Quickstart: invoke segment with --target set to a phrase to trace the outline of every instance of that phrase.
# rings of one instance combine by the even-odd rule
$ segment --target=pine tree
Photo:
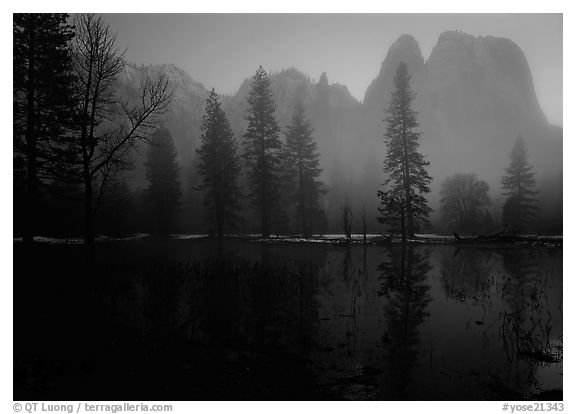
[[[295,203],[296,209],[296,216],[301,224],[302,234],[308,238],[312,233],[312,223],[321,221],[324,215],[319,201],[322,194],[321,183],[317,180],[322,170],[319,167],[319,157],[316,144],[312,136],[313,131],[310,121],[306,118],[303,104],[299,101],[295,107],[291,123],[287,128],[286,137],[286,158],[287,170],[291,184],[291,201]]]
[[[25,194],[24,242],[28,244],[32,243],[37,221],[40,186],[45,186],[56,180],[65,180],[64,166],[72,154],[67,138],[74,122],[74,80],[72,60],[69,44],[74,35],[71,26],[67,24],[68,14],[13,14],[13,101],[15,166],[21,166],[15,173],[22,173],[26,187]]]
[[[394,233],[400,233],[405,240],[406,234],[406,215],[403,189],[398,186],[394,186],[385,191],[379,190],[378,195],[381,201],[378,210],[380,212],[381,216],[377,218],[379,222],[387,225],[389,230]]]
[[[378,195],[381,199],[381,208],[382,216],[378,220],[396,228],[400,227],[403,240],[414,235],[415,230],[424,226],[431,211],[424,194],[430,192],[430,183],[432,179],[429,175],[426,168],[429,164],[419,151],[419,144],[420,134],[416,130],[418,123],[415,111],[411,107],[415,94],[412,89],[406,63],[402,62],[398,67],[394,80],[395,88],[392,95],[386,118],[387,127],[384,138],[387,148],[386,157],[384,161],[384,171],[390,175],[385,184],[389,188],[385,191],[379,191]]]
[[[173,230],[181,196],[181,190],[179,178],[179,167],[176,158],[176,151],[171,134],[166,128],[158,128],[151,139],[150,144],[145,165],[146,169],[146,176],[149,182],[147,193],[151,208],[154,221],[152,233],[162,235],[167,235]]]
[[[248,126],[244,136],[245,140],[244,145],[245,149],[244,156],[248,171],[250,197],[253,207],[259,210],[261,218],[261,230],[263,238],[269,238],[272,223],[282,216],[283,207],[280,200],[281,194],[281,169],[282,165],[281,154],[282,145],[279,136],[279,129],[275,115],[275,103],[270,88],[270,80],[264,69],[260,66],[253,77],[251,83],[251,88],[247,99],[249,106],[246,117]]]
[[[206,102],[206,108],[201,127],[201,146],[197,151],[199,158],[198,170],[202,180],[200,187],[204,192],[204,203],[209,221],[216,226],[217,237],[223,237],[225,227],[234,227],[234,223],[238,218],[236,211],[240,206],[239,202],[240,192],[238,181],[241,170],[240,160],[237,154],[237,144],[228,120],[222,108],[217,95],[213,88]]]
[[[534,204],[538,201],[533,196],[539,192],[533,189],[536,185],[535,174],[532,170],[533,167],[528,163],[528,155],[522,137],[519,135],[516,140],[510,156],[510,163],[502,180],[503,195],[508,196],[503,208],[503,224],[521,230],[535,218],[537,208]]]

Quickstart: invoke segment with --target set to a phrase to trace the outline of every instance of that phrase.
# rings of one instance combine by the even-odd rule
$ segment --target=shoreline
[[[517,247],[534,247],[561,248],[563,244],[563,236],[555,235],[526,235],[497,237],[467,236],[459,236],[458,239],[452,236],[429,234],[422,234],[406,241],[407,244],[438,245],[452,245],[460,247],[500,247],[504,248]],[[343,247],[350,246],[381,246],[402,245],[401,236],[391,235],[380,235],[372,234],[366,235],[366,241],[362,234],[353,234],[349,241],[343,234],[315,235],[307,238],[296,235],[271,236],[267,240],[256,234],[236,235],[225,235],[220,241],[240,240],[255,243],[278,244],[324,244]],[[206,234],[180,234],[161,237],[141,233],[132,235],[114,237],[108,236],[100,236],[95,239],[96,242],[123,242],[159,239],[165,239],[177,241],[196,240],[209,240],[218,241],[216,237]],[[83,238],[63,238],[36,236],[34,241],[39,244],[60,245],[83,245]],[[13,243],[22,244],[22,238],[14,237]]]

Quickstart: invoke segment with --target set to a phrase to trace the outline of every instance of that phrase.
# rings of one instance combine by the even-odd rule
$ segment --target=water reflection
[[[417,361],[420,348],[419,333],[419,327],[429,315],[427,308],[431,298],[428,277],[431,267],[428,261],[429,253],[426,249],[416,249],[410,245],[404,245],[398,248],[391,248],[386,255],[386,259],[377,267],[381,274],[380,279],[382,283],[379,294],[387,299],[384,307],[387,326],[384,332],[382,340],[385,346],[386,360],[385,390],[396,398],[405,399],[409,398],[411,374],[413,364]]]
[[[472,355],[470,359],[480,383],[494,394],[520,399],[547,389],[562,389],[562,285],[561,252],[532,249],[487,249],[466,248],[451,251],[447,249],[441,254],[442,272],[442,288],[447,298],[461,302],[465,305],[474,304],[478,311],[475,320],[467,320],[467,329],[481,331],[480,335],[468,337],[469,344],[476,338],[481,341],[480,355]],[[484,366],[475,364],[475,360],[483,362]],[[468,335],[462,335],[464,343]]]
[[[372,399],[395,400],[434,399],[482,399],[529,398],[543,390],[562,389],[562,252],[527,249],[507,250],[399,245],[385,247],[339,247],[304,245],[275,245],[238,242],[172,245],[153,253],[124,254],[115,272],[102,286],[106,316],[115,341],[108,351],[134,363],[130,367],[170,354],[171,364],[163,363],[171,388],[183,390],[175,399],[213,398],[236,399]],[[133,349],[147,346],[140,354]]]
[[[443,249],[441,257],[442,277],[443,290],[448,297],[462,301],[469,299],[476,301],[480,301],[485,297],[490,286],[491,266],[490,261],[493,259],[495,252],[491,250],[472,248],[458,248],[454,249]]]
[[[511,250],[502,252],[502,262],[507,278],[502,289],[502,295],[505,306],[501,315],[503,345],[506,351],[508,363],[514,367],[518,378],[526,378],[531,385],[539,386],[538,370],[541,366],[561,361],[562,343],[562,337],[561,328],[556,324],[560,321],[558,315],[549,305],[556,303],[550,295],[552,290],[550,284],[550,273],[542,271],[538,263],[546,260],[540,252],[534,251],[530,252]]]

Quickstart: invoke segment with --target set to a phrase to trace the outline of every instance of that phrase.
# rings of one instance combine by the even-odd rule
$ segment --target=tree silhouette
[[[474,173],[466,174],[458,173],[446,178],[442,185],[440,192],[441,214],[445,224],[451,226],[454,230],[471,233],[476,232],[484,224],[486,216],[486,212],[485,208],[490,205],[490,200],[488,194],[489,187],[487,183],[478,179]]]
[[[40,186],[48,186],[55,180],[65,180],[67,162],[72,155],[69,138],[74,119],[74,78],[71,54],[68,45],[74,34],[71,26],[67,24],[68,14],[13,14],[13,98],[15,175],[23,177],[15,183],[24,182],[24,243],[28,245],[32,244],[37,220]]]
[[[101,18],[91,14],[81,14],[76,16],[74,23],[76,34],[73,45],[75,69],[78,78],[77,93],[79,100],[78,144],[80,155],[80,172],[84,188],[84,240],[88,260],[93,256],[95,210],[94,205],[95,188],[101,195],[112,176],[122,170],[130,166],[129,159],[130,151],[138,141],[147,141],[160,123],[171,101],[172,94],[168,89],[168,80],[163,76],[154,81],[147,77],[140,87],[140,92],[136,104],[130,105],[120,99],[114,86],[115,79],[124,69],[124,54],[116,48],[115,39],[108,26]]]
[[[233,227],[234,223],[238,218],[235,212],[239,207],[240,191],[238,181],[241,170],[240,160],[237,154],[237,146],[232,130],[219,101],[218,97],[213,88],[206,102],[206,108],[201,127],[201,146],[197,151],[199,158],[198,170],[202,180],[200,187],[204,192],[204,203],[209,221],[216,225],[216,233],[218,237],[222,237],[226,226]]]
[[[321,184],[317,179],[321,172],[319,165],[319,157],[316,144],[312,136],[313,130],[310,122],[306,117],[303,104],[299,100],[294,109],[291,124],[287,127],[286,138],[286,163],[289,179],[292,183],[291,200],[296,204],[296,215],[300,222],[302,233],[306,238],[312,234],[312,224],[321,220],[324,215],[320,203],[320,198],[322,193]]]
[[[253,77],[251,83],[251,88],[247,99],[249,107],[246,116],[249,125],[244,135],[246,139],[244,143],[245,149],[244,156],[248,171],[250,197],[253,207],[259,210],[261,218],[261,230],[263,238],[269,238],[271,230],[271,224],[282,216],[283,208],[280,201],[281,193],[281,150],[282,146],[279,137],[279,128],[274,114],[275,110],[275,103],[270,88],[270,80],[264,69],[260,66]]]
[[[502,187],[503,193],[507,198],[503,208],[503,224],[521,230],[535,218],[537,208],[534,204],[538,201],[533,196],[539,192],[533,190],[536,184],[532,167],[528,162],[528,155],[522,138],[519,134],[510,155],[510,163],[502,180]]]
[[[168,235],[173,228],[175,217],[181,196],[181,191],[179,179],[179,169],[176,158],[176,151],[171,134],[166,128],[159,128],[152,137],[148,151],[147,161],[145,165],[146,169],[146,174],[149,184],[147,195],[151,204],[154,222],[153,233],[161,235]]]
[[[384,171],[390,175],[385,184],[389,188],[378,193],[381,199],[381,211],[383,216],[380,221],[396,227],[400,226],[403,240],[414,235],[415,229],[420,228],[427,222],[427,218],[431,210],[423,194],[430,192],[429,186],[432,179],[426,169],[429,164],[419,151],[419,144],[420,134],[416,130],[418,123],[415,111],[411,107],[415,94],[412,89],[406,63],[402,62],[398,67],[394,79],[395,89],[392,93],[388,114],[385,120],[387,125],[384,140],[387,147],[386,157],[384,161]]]
[[[404,196],[403,189],[398,187],[393,187],[385,191],[378,190],[378,195],[381,200],[378,210],[381,215],[376,219],[381,223],[386,224],[391,232],[400,232],[400,233],[404,242],[406,239],[406,205],[404,201]]]
[[[342,226],[344,233],[347,242],[350,243],[352,238],[352,233],[353,215],[352,211],[347,200],[344,206],[341,211],[342,222]]]

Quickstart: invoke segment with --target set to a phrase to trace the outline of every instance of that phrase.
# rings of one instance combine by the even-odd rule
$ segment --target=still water
[[[562,390],[562,249],[457,247],[452,245],[427,246],[343,247],[324,245],[269,245],[237,241],[224,243],[175,241],[139,256],[149,261],[145,271],[137,270],[114,291],[123,293],[110,306],[120,326],[147,335],[159,326],[183,336],[195,354],[182,365],[191,370],[190,379],[202,372],[200,359],[213,362],[209,368],[213,381],[192,380],[199,394],[203,387],[221,386],[223,395],[250,399],[285,398],[325,399],[432,400],[541,399],[546,392]]]

